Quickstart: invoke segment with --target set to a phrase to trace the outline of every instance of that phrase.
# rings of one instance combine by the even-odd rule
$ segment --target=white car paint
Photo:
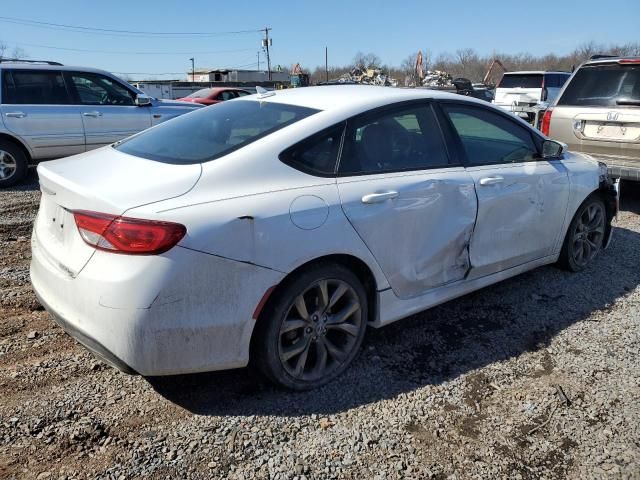
[[[566,153],[563,160],[513,164],[500,168],[458,167],[356,177],[323,177],[306,174],[279,161],[278,154],[309,135],[371,109],[400,102],[429,99],[459,101],[494,109],[483,101],[433,91],[357,86],[327,86],[284,91],[263,99],[253,96],[231,102],[273,102],[317,108],[321,111],[213,161],[189,165],[171,165],[128,155],[110,147],[41,165],[38,169],[43,195],[33,235],[32,284],[43,304],[73,335],[96,352],[110,351],[109,361],[144,375],[163,375],[241,367],[248,363],[256,312],[272,288],[305,263],[330,255],[351,256],[366,265],[375,281],[376,308],[370,324],[377,327],[525,271],[557,260],[564,236],[575,210],[599,185],[599,166],[586,156]],[[69,210],[90,210],[136,218],[174,222],[187,226],[187,235],[174,248],[157,256],[130,256],[95,250],[82,241]],[[398,195],[379,203],[362,204],[363,197],[393,191]],[[480,187],[479,180],[499,174],[506,181]],[[62,215],[65,228],[51,222],[51,218]]]

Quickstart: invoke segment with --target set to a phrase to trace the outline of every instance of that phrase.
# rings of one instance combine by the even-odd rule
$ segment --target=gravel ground
[[[330,385],[309,393],[289,393],[272,388],[248,370],[152,379],[123,375],[94,358],[56,326],[36,301],[28,281],[29,236],[38,201],[37,180],[32,175],[30,185],[0,193],[0,478],[248,478],[441,479],[486,478],[640,478],[640,204],[640,189],[631,183],[623,186],[623,210],[616,227],[614,244],[587,271],[573,275],[551,267],[541,268],[381,329],[369,331],[362,352],[348,372]]]

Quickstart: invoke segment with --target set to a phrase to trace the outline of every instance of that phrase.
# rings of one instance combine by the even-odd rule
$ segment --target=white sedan
[[[237,368],[253,363],[273,382],[292,389],[315,388],[340,374],[356,356],[367,326],[378,327],[533,268],[557,262],[573,271],[584,269],[611,240],[611,221],[617,212],[617,190],[603,167],[585,155],[567,152],[519,119],[482,101],[433,91],[361,86],[326,86],[257,94],[189,113],[103,149],[39,165],[42,200],[32,239],[31,282],[42,304],[68,333],[109,363],[126,372],[152,376]]]

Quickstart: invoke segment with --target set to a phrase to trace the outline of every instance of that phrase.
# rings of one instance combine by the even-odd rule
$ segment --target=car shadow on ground
[[[612,245],[586,270],[575,275],[552,266],[543,267],[460,298],[380,329],[369,329],[361,354],[342,376],[320,389],[304,393],[287,392],[271,386],[249,369],[147,379],[153,388],[168,400],[194,413],[202,415],[263,415],[292,416],[314,414],[331,414],[403,394],[428,385],[438,385],[482,367],[546,347],[555,335],[578,321],[598,317],[591,314],[599,310],[606,312],[612,303],[640,285],[640,233],[616,226]],[[624,197],[623,209],[639,206],[638,192]]]
[[[40,189],[38,176],[37,171],[35,167],[29,168],[28,172],[25,178],[16,185],[0,190],[0,192],[7,192],[30,191],[35,191]]]

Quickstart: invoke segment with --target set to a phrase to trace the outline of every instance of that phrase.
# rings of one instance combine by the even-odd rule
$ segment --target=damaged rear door
[[[476,216],[476,199],[473,180],[463,167],[450,162],[444,140],[431,105],[427,102],[407,102],[399,106],[377,110],[348,122],[339,166],[338,187],[343,209],[350,222],[378,262],[395,294],[402,298],[417,296],[432,288],[463,279],[470,268],[468,247]]]

